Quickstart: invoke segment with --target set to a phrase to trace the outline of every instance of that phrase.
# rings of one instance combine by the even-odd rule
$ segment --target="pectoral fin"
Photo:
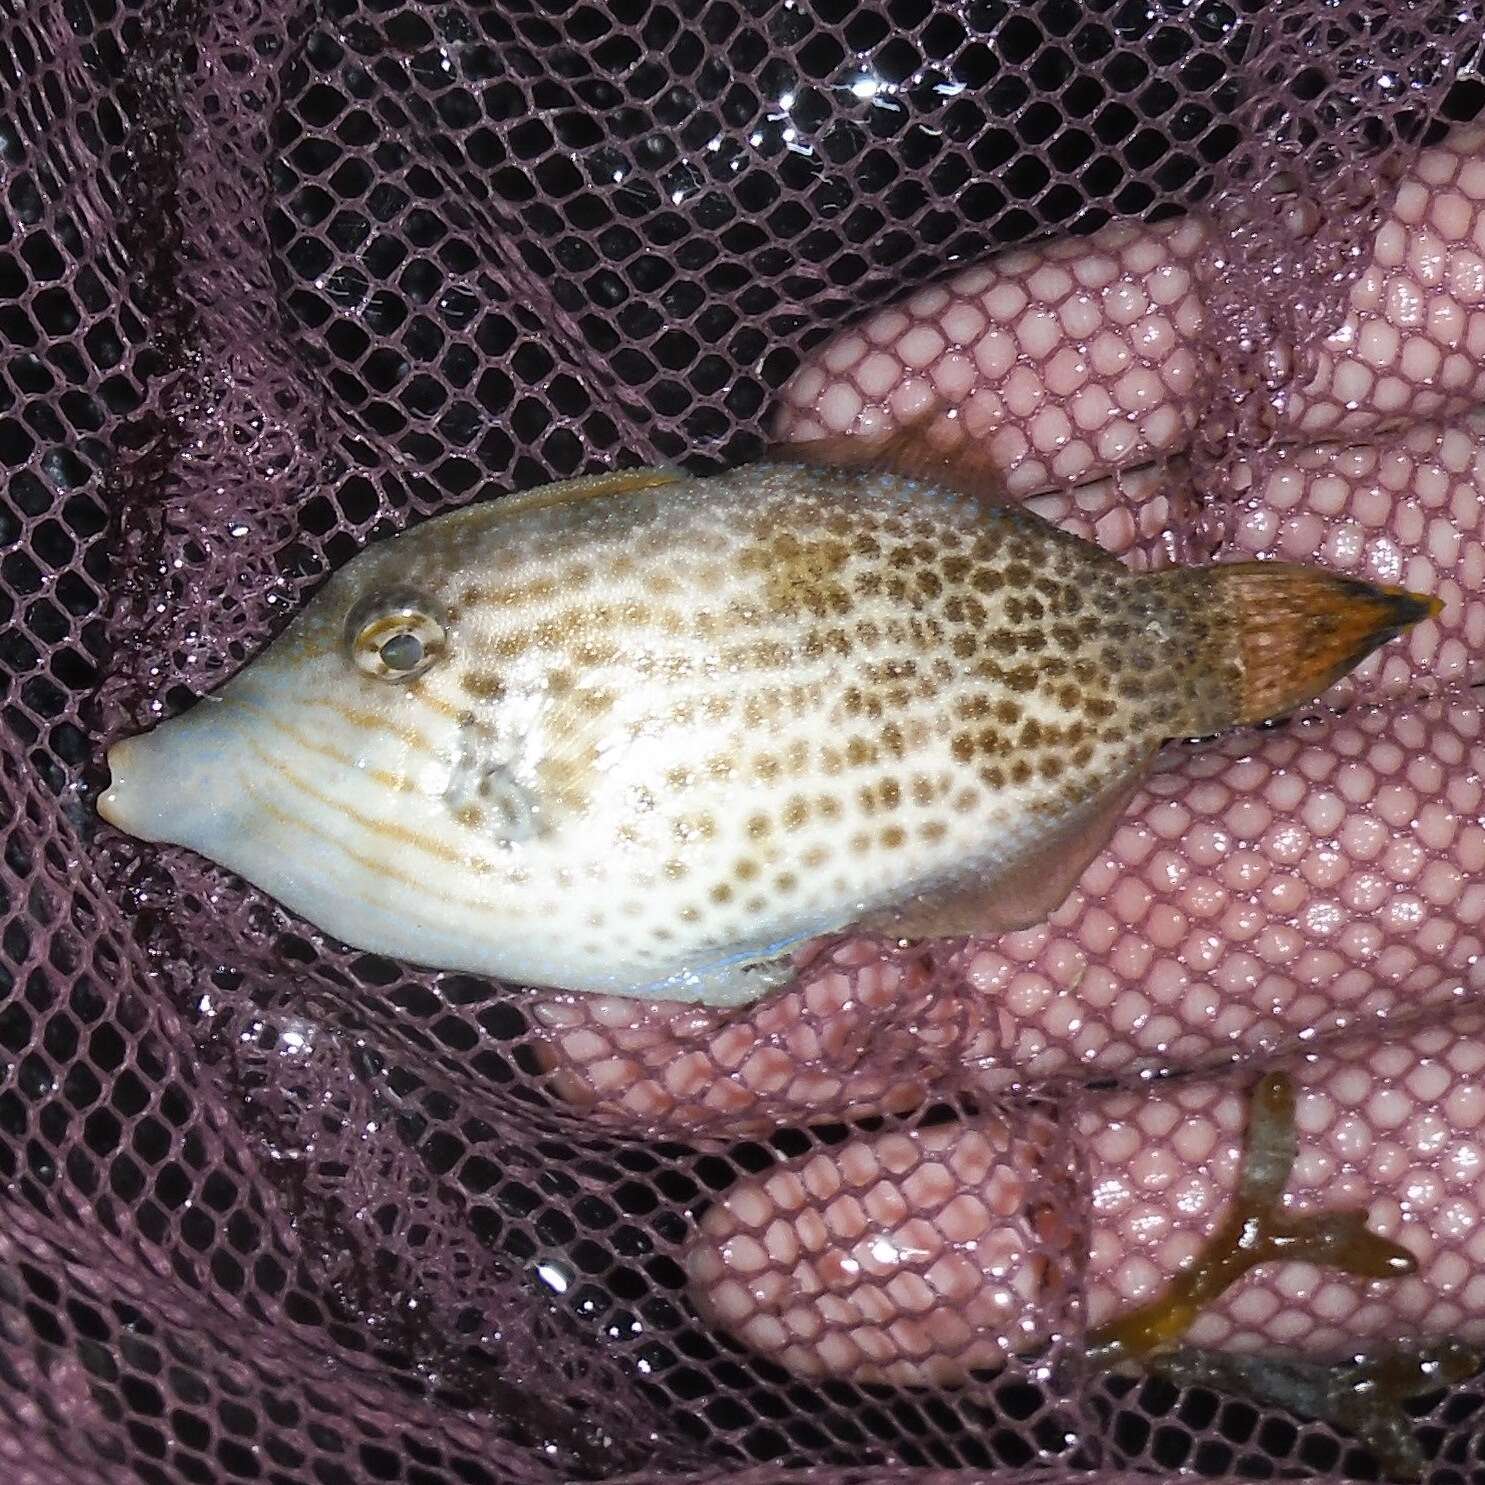
[[[476,828],[492,840],[505,845],[534,839],[550,830],[552,821],[538,794],[520,780],[513,765],[513,749],[471,717],[461,724],[458,749],[442,795],[457,821]]]
[[[1065,901],[1090,863],[1105,848],[1145,773],[1143,769],[1078,809],[1039,842],[997,870],[959,882],[863,920],[859,926],[901,938],[988,937],[1027,928],[1046,921]]]
[[[808,940],[802,937],[783,947],[774,945],[750,955],[740,954],[680,971],[662,980],[616,992],[636,998],[731,1008],[749,1004],[788,984],[796,978],[797,969],[790,950]]]

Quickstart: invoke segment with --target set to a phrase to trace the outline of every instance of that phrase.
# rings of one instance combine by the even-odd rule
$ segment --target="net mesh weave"
[[[908,1479],[919,1469],[1368,1473],[1368,1458],[1325,1424],[1088,1372],[1080,1343],[1098,1294],[1141,1294],[1138,1244],[1090,1199],[1090,1170],[1126,1166],[1133,1113],[1085,1080],[1294,1050],[1302,1033],[1353,1037],[1317,1076],[1342,1180],[1366,1185],[1369,1155],[1345,1140],[1348,1078],[1407,1012],[1402,1061],[1365,1098],[1430,1074],[1406,1118],[1455,1102],[1452,1149],[1485,1117],[1457,1003],[1479,984],[1481,715],[1468,689],[1485,622],[1467,601],[1481,568],[1479,525],[1413,585],[1451,583],[1464,615],[1439,655],[1377,661],[1336,709],[1297,729],[1167,758],[1107,857],[1049,929],[970,946],[837,945],[797,990],[740,1014],[639,1010],[413,970],[333,945],[221,870],[105,832],[91,810],[104,744],[181,709],[248,660],[326,573],[372,539],[470,500],[625,461],[723,466],[758,450],[771,403],[808,353],[832,347],[789,391],[793,418],[873,427],[911,379],[910,331],[948,323],[934,295],[872,321],[883,304],[1002,249],[1061,233],[958,286],[1012,485],[1137,563],[1324,549],[1358,571],[1485,489],[1471,425],[1440,422],[1369,450],[1275,451],[1274,431],[1367,436],[1401,413],[1448,420],[1475,400],[1485,344],[1426,316],[1402,405],[1379,369],[1360,386],[1318,335],[1390,301],[1384,236],[1455,182],[1474,240],[1485,184],[1464,179],[1480,143],[1436,142],[1424,188],[1412,176],[1428,131],[1470,115],[1482,17],[1460,3],[1092,4],[826,0],[452,4],[36,0],[3,15],[0,439],[0,758],[0,1458],[13,1481],[517,1482],[579,1478],[771,1480],[816,1465],[837,1485]],[[1042,1267],[1018,1321],[1035,1345],[987,1358],[975,1274],[956,1259],[943,1291],[972,1318],[963,1333],[913,1327],[896,1311],[777,1332],[799,1271],[766,1184],[814,1160],[827,1178],[887,1162],[913,1210],[870,1212],[871,1232],[917,1221],[925,1289],[994,1202]],[[1026,306],[1072,306],[1070,266],[1093,255],[1162,307],[1108,354],[1163,388],[1132,449],[1058,431],[1058,368]],[[1468,1385],[1431,1405],[1421,1433],[1440,1479],[1485,1478]],[[1455,1311],[1407,1310],[1447,1329],[1469,1323],[1479,1182],[1438,1262]],[[752,1261],[760,1314],[741,1318],[694,1287]],[[1191,1181],[1231,1164],[1235,1116],[1174,1158]],[[1278,1337],[1261,1293],[1213,1320],[1219,1343]],[[847,1229],[814,1191],[816,1244],[833,1253]],[[1157,471],[1064,490],[1179,451]],[[1040,396],[1017,402],[1016,370],[1042,378]],[[701,1250],[727,1226],[752,1249]],[[1228,928],[1246,891],[1261,921]]]

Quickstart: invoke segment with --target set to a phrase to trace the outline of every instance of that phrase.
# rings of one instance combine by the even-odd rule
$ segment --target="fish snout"
[[[98,814],[111,826],[145,841],[200,847],[219,838],[236,812],[242,791],[240,759],[235,759],[233,707],[207,698],[187,712],[145,733],[116,742],[106,753],[111,782],[97,801]]]

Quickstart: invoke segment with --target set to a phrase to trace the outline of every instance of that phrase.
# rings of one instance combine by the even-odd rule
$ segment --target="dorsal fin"
[[[877,435],[833,435],[797,443],[771,446],[767,458],[826,468],[871,470],[900,475],[996,505],[1015,506],[1005,491],[1003,474],[989,454],[986,440],[972,437],[959,411],[936,403],[897,426]]]
[[[504,514],[511,515],[568,503],[608,496],[625,494],[681,481],[689,477],[684,472],[676,469],[644,468],[615,470],[538,487],[503,498],[497,504],[497,509]]]
[[[684,471],[666,468],[643,468],[614,470],[540,486],[492,500],[480,501],[442,519],[447,522],[466,517],[487,520],[596,498],[626,494],[679,482],[691,478]]]

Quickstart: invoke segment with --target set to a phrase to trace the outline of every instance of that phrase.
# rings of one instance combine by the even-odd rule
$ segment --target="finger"
[[[846,330],[825,343],[783,391],[776,433],[790,442],[834,434],[872,434],[908,420],[935,402],[960,411],[967,434],[981,439],[1014,496],[1079,483],[1119,468],[1138,466],[1184,443],[1192,425],[1202,315],[1192,269],[1208,234],[1198,218],[1146,227],[1118,224],[1091,236],[1013,252],[968,270]]]
[[[1043,1114],[979,1115],[961,1123],[856,1138],[735,1183],[701,1219],[686,1256],[693,1304],[706,1320],[799,1376],[910,1386],[951,1386],[1059,1337],[1102,1325],[1160,1297],[1200,1259],[1235,1195],[1251,1113],[1251,1082],[1228,1078],[1088,1096],[1071,1122],[1086,1176],[1074,1189],[1059,1134]],[[1415,1032],[1383,1050],[1368,1040],[1293,1064],[1299,1155],[1287,1185],[1286,1207],[1298,1211],[1361,1209],[1371,1232],[1400,1244],[1417,1262],[1413,1275],[1370,1282],[1305,1262],[1271,1262],[1255,1268],[1204,1309],[1181,1339],[1195,1346],[1246,1351],[1278,1349],[1321,1358],[1342,1358],[1361,1345],[1443,1337],[1485,1341],[1485,1021],[1474,1013],[1466,1021]]]
[[[733,1185],[704,1216],[685,1256],[690,1298],[703,1320],[799,1376],[901,1386],[953,1386],[966,1381],[970,1370],[1002,1367],[1013,1353],[1040,1347],[1072,1323],[1078,1261],[1075,1187],[1065,1160],[1058,1170],[1059,1132],[1047,1113],[1031,1113],[859,1138]]]
[[[1054,525],[1102,547],[1137,572],[1172,566],[1174,557],[1169,534],[1187,510],[1188,491],[1161,467],[1152,465],[1117,476],[1108,476],[1074,488],[1028,497],[1027,507]]]
[[[1385,420],[1432,418],[1471,407],[1485,397],[1485,128],[1476,127],[1459,132],[1421,155],[1413,172],[1400,184],[1390,213],[1377,235],[1371,263],[1349,294],[1347,315],[1340,328],[1322,342],[1312,376],[1287,408],[1287,428],[1296,435],[1351,433],[1372,429]]]
[[[538,996],[530,1005],[534,1049],[553,1093],[599,1122],[638,1132],[694,1135],[714,1130],[730,1138],[824,1117],[860,1118],[887,1110],[908,1110],[925,1101],[931,1079],[958,1063],[954,1048],[963,1042],[966,1007],[936,984],[927,958],[857,938],[804,968],[799,984],[739,1011],[587,995]]]
[[[1185,446],[1197,411],[1193,401],[1207,348],[1198,272],[1210,229],[1197,217],[1151,226],[1116,224],[1090,236],[1013,252],[967,270],[831,338],[812,357],[784,391],[777,434],[789,439],[881,431],[939,400],[962,410],[969,432],[984,436],[1011,492],[1024,495],[1139,466]],[[1464,130],[1422,156],[1376,238],[1373,264],[1351,289],[1341,327],[1321,344],[1309,379],[1280,410],[1281,430],[1291,435],[1363,431],[1399,417],[1437,417],[1485,397],[1485,130]]]
[[[982,1059],[1018,1077],[1195,1066],[1225,1057],[1281,1052],[1299,1040],[1394,1022],[1399,1016],[1485,991],[1482,926],[1485,921],[1485,786],[1485,714],[1477,701],[1355,709],[1344,716],[1230,740],[1209,750],[1169,753],[1102,854],[1047,925],[969,948],[966,976],[987,1001]]]

